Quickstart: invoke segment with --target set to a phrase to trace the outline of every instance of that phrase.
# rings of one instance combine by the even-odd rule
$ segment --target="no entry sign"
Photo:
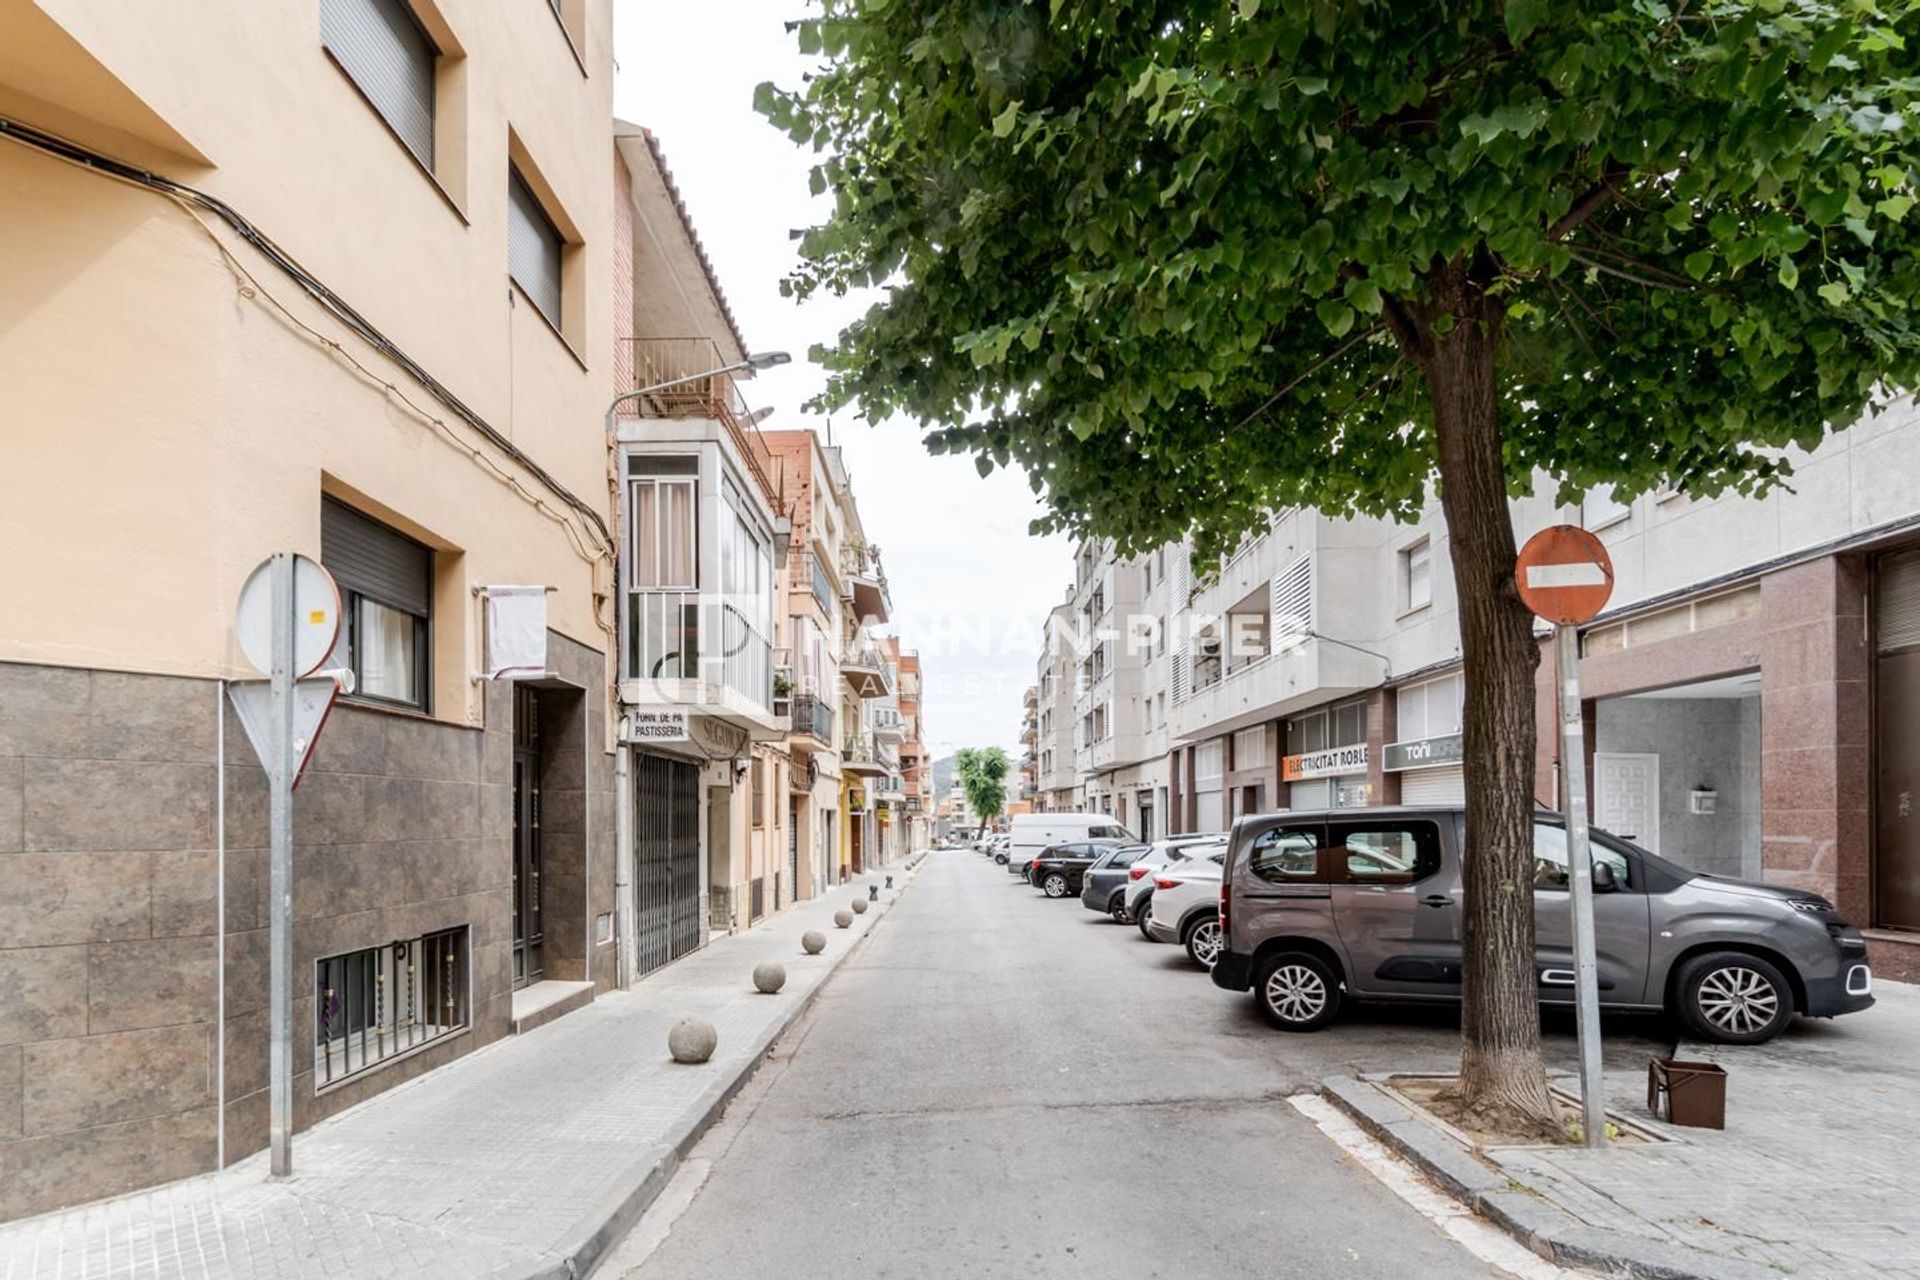
[[[1545,528],[1528,540],[1518,556],[1515,579],[1523,603],[1540,618],[1558,625],[1576,625],[1591,620],[1607,605],[1613,585],[1614,570],[1605,547],[1592,533],[1569,524]]]

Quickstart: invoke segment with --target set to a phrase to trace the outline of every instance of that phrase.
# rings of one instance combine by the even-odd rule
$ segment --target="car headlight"
[[[1789,906],[1796,910],[1805,914],[1820,916],[1829,915],[1834,912],[1834,906],[1823,899],[1815,897],[1805,897],[1801,898],[1791,898],[1787,900]]]

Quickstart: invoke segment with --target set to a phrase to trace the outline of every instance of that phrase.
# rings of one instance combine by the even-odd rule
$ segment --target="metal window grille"
[[[322,959],[315,965],[315,1077],[317,1089],[334,1084],[467,1028],[470,1018],[468,927],[460,927]]]

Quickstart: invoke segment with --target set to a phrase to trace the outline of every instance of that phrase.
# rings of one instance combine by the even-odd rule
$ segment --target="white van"
[[[1100,813],[1020,813],[1011,817],[1007,867],[1024,870],[1028,862],[1049,846],[1063,842],[1102,839],[1136,841],[1137,837],[1109,816]]]

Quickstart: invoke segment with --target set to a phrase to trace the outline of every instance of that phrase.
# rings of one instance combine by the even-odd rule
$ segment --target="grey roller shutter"
[[[320,0],[322,43],[404,143],[430,171],[434,166],[434,65],[438,51],[404,0]]]
[[[1920,645],[1920,549],[1883,556],[1879,561],[1876,620],[1877,650],[1884,653]]]
[[[561,280],[560,275],[562,238],[518,173],[510,173],[508,252],[510,275],[554,325],[560,325]]]
[[[1465,804],[1464,772],[1462,766],[1452,766],[1401,772],[1401,804],[1413,806],[1452,806]]]
[[[355,592],[394,608],[423,617],[430,615],[432,553],[427,547],[331,499],[322,501],[322,563],[334,576],[343,592]]]

